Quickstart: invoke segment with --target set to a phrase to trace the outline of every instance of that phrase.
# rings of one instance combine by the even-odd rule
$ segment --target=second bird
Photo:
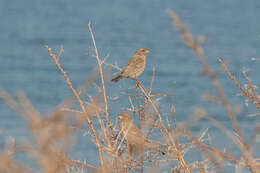
[[[146,60],[146,56],[150,51],[148,49],[144,48],[139,48],[135,53],[128,63],[123,69],[120,75],[113,79],[112,80],[113,82],[117,82],[123,78],[125,77],[128,78],[135,79],[142,74],[145,68]]]
[[[126,139],[127,144],[129,147],[129,149],[130,155],[135,154],[142,154],[145,150],[150,149],[151,149],[155,150],[163,155],[166,154],[162,151],[155,145],[149,141],[143,136],[142,131],[138,128],[135,127],[133,121],[132,117],[128,114],[124,112],[119,115],[120,125],[120,131],[122,132],[122,136]]]

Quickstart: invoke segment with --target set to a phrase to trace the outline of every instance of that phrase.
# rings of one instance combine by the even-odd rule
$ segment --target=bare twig
[[[64,46],[62,45],[60,48],[60,49],[59,53],[57,57],[57,58],[58,63],[60,59],[63,51],[64,50]]]
[[[258,110],[259,111],[260,111],[260,107],[259,103],[260,105],[259,101],[255,100],[257,97],[258,96],[254,97],[242,87],[231,73],[226,65],[223,61],[222,59],[218,58],[218,60],[221,64],[224,70],[225,70],[229,77],[239,89],[240,89],[243,94],[243,95],[247,96],[250,101],[254,104],[255,104],[255,105]],[[250,81],[248,78],[247,80],[250,84],[251,85]]]
[[[93,123],[88,114],[82,100],[81,99],[77,91],[74,89],[70,80],[66,73],[58,62],[57,59],[54,54],[53,54],[51,49],[46,45],[45,48],[48,50],[49,54],[56,65],[64,77],[66,81],[67,84],[74,95],[79,103],[84,116],[86,118],[91,130],[92,130],[97,147],[99,155],[100,161],[100,165],[102,169],[104,165],[104,163],[102,153],[101,146],[98,137],[94,128]]]
[[[91,36],[95,51],[95,57],[98,63],[99,70],[101,82],[102,84],[103,95],[105,104],[105,109],[106,117],[105,115],[107,129],[105,130],[107,130],[107,134],[105,135],[110,136],[110,127],[111,129],[109,119],[108,107],[108,103],[107,100],[105,84],[104,79],[102,64],[102,62],[99,57],[98,51],[97,49],[95,40],[94,35],[91,28],[91,24],[89,21],[88,26],[88,28]],[[107,141],[108,146],[111,146],[111,142],[109,141]]]
[[[196,53],[199,60],[204,70],[209,76],[212,81],[213,85],[215,88],[218,94],[219,98],[221,102],[225,108],[231,120],[232,125],[239,138],[239,139],[243,146],[243,150],[244,155],[248,162],[250,167],[249,166],[250,171],[256,173],[257,171],[253,163],[254,163],[249,153],[247,145],[240,130],[238,122],[236,118],[236,116],[232,108],[228,103],[221,86],[218,80],[216,75],[213,72],[206,61],[204,57],[203,50],[200,43],[202,39],[199,38],[197,42],[194,41],[191,34],[188,30],[182,23],[179,18],[172,10],[168,10],[168,13],[172,19],[174,23],[174,27],[182,32],[182,35],[186,45],[190,48]]]
[[[190,170],[183,157],[181,152],[180,152],[176,146],[175,142],[171,135],[171,133],[169,133],[163,123],[161,115],[155,104],[153,102],[150,95],[149,94],[146,90],[144,86],[137,80],[135,80],[140,89],[143,93],[152,106],[155,112],[158,117],[159,121],[159,125],[155,124],[154,124],[157,128],[164,138],[166,142],[167,142],[169,147],[172,146],[173,152],[175,153],[176,157],[180,164],[184,169],[187,173],[190,173]],[[165,134],[166,132],[167,136]],[[171,144],[170,142],[171,140]]]

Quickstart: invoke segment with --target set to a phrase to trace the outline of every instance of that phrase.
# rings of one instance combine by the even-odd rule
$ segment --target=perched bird
[[[141,130],[135,127],[133,123],[132,117],[128,114],[124,112],[119,115],[120,125],[120,130],[122,134],[122,137],[126,139],[127,144],[129,148],[130,155],[138,153],[142,153],[146,150],[154,150],[164,155],[165,154],[163,151],[159,150],[157,146],[149,142],[142,134]]]
[[[142,74],[145,68],[146,60],[146,56],[150,51],[148,49],[144,48],[139,48],[135,53],[126,66],[122,70],[120,75],[113,79],[112,80],[113,82],[117,82],[121,79],[125,77],[128,78],[135,79]]]

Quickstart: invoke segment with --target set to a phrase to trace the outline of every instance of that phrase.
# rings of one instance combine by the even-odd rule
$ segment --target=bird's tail
[[[111,81],[116,82],[117,82],[123,78],[124,77],[120,75],[118,76],[117,77],[112,79]]]

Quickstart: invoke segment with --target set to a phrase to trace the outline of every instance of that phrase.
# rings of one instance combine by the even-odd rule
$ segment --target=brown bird
[[[128,78],[135,79],[142,74],[145,68],[146,60],[146,56],[150,51],[148,49],[144,48],[139,48],[135,53],[128,63],[121,72],[122,73],[111,81],[116,82],[117,82],[124,77]]]
[[[130,155],[139,153],[139,154],[145,151],[150,149],[155,150],[160,153],[164,155],[165,154],[163,151],[159,150],[157,146],[151,143],[143,136],[141,131],[140,129],[135,127],[133,123],[132,117],[128,114],[124,112],[119,115],[120,125],[120,130],[122,134],[122,137],[126,139],[127,144],[129,147],[129,149]]]

